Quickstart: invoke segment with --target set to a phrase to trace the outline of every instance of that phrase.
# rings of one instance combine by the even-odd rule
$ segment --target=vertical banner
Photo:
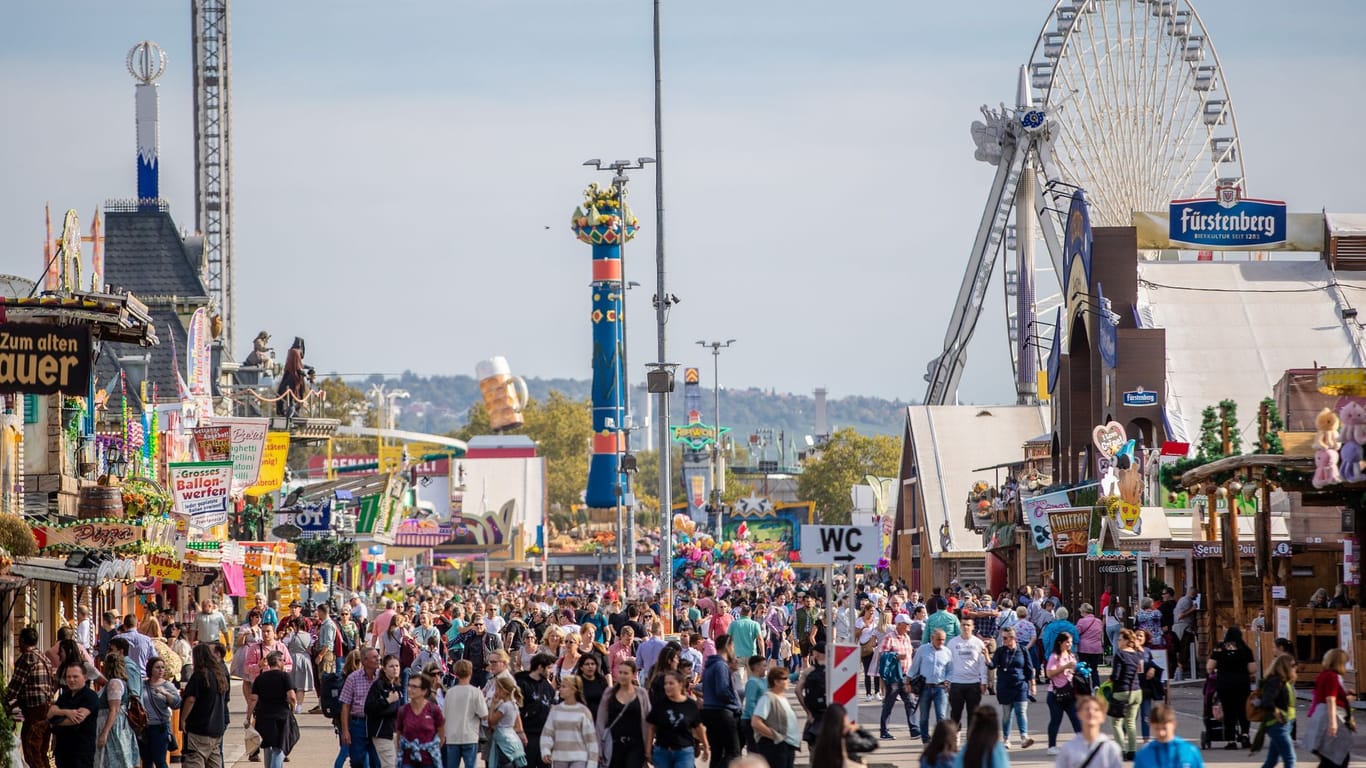
[[[262,462],[270,422],[270,418],[224,417],[215,417],[214,426],[228,425],[231,431],[231,460],[233,468],[232,489],[234,494],[240,493],[257,482]]]
[[[1347,671],[1355,671],[1354,660],[1355,656],[1354,647],[1355,638],[1354,637],[1353,614],[1349,612],[1338,613],[1339,648],[1347,653]]]
[[[245,490],[245,495],[260,496],[279,490],[283,483],[290,441],[289,432],[280,431],[267,434],[257,480],[255,484]]]
[[[200,530],[206,530],[214,526],[226,524],[228,519],[229,493],[232,480],[233,466],[232,462],[199,462],[195,463],[173,463],[169,466],[171,490],[175,505],[175,511],[189,516],[191,526]]]

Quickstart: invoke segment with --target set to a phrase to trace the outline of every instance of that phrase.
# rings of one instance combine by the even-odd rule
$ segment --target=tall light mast
[[[195,197],[195,228],[204,238],[204,279],[224,327],[220,338],[226,357],[232,354],[235,314],[233,282],[232,230],[229,8],[230,0],[190,0],[192,27],[196,190]]]

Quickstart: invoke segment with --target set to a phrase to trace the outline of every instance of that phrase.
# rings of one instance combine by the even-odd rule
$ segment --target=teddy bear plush
[[[1316,489],[1343,482],[1339,466],[1338,435],[1341,424],[1337,415],[1330,408],[1324,408],[1316,418],[1317,433],[1315,439],[1315,461],[1316,469],[1311,483]]]
[[[1362,470],[1363,448],[1357,437],[1366,427],[1366,409],[1354,401],[1346,404],[1338,413],[1341,424],[1340,437],[1340,472],[1344,482],[1351,483],[1359,482],[1366,478]]]

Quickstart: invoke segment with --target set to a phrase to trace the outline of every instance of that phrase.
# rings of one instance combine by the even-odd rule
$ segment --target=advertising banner
[[[301,504],[295,508],[293,516],[293,523],[304,532],[320,533],[329,531],[331,527],[331,501],[324,501]]]
[[[270,422],[270,418],[224,417],[216,417],[213,425],[225,425],[231,428],[232,489],[234,493],[240,493],[257,482],[261,467]]]
[[[0,328],[0,393],[53,394],[86,395],[88,387],[92,360],[89,326],[60,326],[32,323],[4,323]]]
[[[1049,510],[1069,508],[1070,504],[1065,490],[1023,499],[1022,504],[1026,523],[1030,526],[1032,538],[1037,549],[1044,550],[1053,546],[1053,539],[1049,521]]]
[[[234,467],[233,462],[198,462],[194,463],[173,463],[169,465],[169,483],[177,512],[188,515],[193,528],[203,530],[226,523],[228,519],[229,499]]]
[[[259,496],[279,490],[283,483],[290,440],[289,432],[280,431],[267,434],[256,483],[244,491],[246,495]]]
[[[196,427],[192,429],[192,433],[197,460],[205,462],[231,461],[231,428],[225,425],[221,426],[212,426]]]
[[[1284,244],[1287,238],[1287,215],[1285,203],[1281,201],[1248,199],[1242,198],[1240,187],[1231,185],[1217,187],[1215,198],[1176,200],[1169,204],[1169,226],[1168,239],[1171,244],[1210,250],[1225,249],[1260,249]]]
[[[150,578],[157,578],[179,582],[183,577],[183,567],[180,561],[161,557],[153,557],[148,560],[146,568],[146,575]]]
[[[1056,556],[1086,556],[1093,511],[1091,507],[1071,507],[1058,510],[1052,510],[1048,512],[1049,525],[1052,533],[1052,545]]]
[[[187,373],[186,382],[191,395],[201,398],[211,393],[211,346],[212,340],[211,325],[208,307],[200,307],[193,314],[187,328],[186,352],[187,356]]]
[[[40,548],[55,547],[64,547],[94,549],[111,549],[140,542],[143,537],[143,526],[124,523],[97,523],[91,522],[58,527],[34,526],[32,530]]]

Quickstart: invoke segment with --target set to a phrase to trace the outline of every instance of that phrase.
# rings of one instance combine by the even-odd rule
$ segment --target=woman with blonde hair
[[[559,688],[561,703],[552,706],[540,738],[540,746],[542,758],[550,761],[552,768],[570,768],[577,765],[597,765],[599,748],[593,714],[583,702],[581,681],[576,675],[567,674],[561,677]]]
[[[108,681],[99,696],[96,751],[94,764],[96,768],[133,768],[140,765],[140,754],[135,735],[127,719],[127,706],[131,698],[128,682],[128,674],[123,655],[111,651],[105,656],[102,671]]]
[[[1306,729],[1302,734],[1303,740],[1302,747],[1319,757],[1319,768],[1345,768],[1350,757],[1354,734],[1351,725],[1350,694],[1344,681],[1347,670],[1348,654],[1340,648],[1328,650],[1323,659],[1322,670],[1315,680]]]
[[[490,745],[486,768],[500,768],[505,765],[509,766],[526,765],[525,747],[527,739],[521,720],[520,709],[523,704],[522,692],[511,675],[501,674],[493,679],[496,690],[489,708],[488,722],[490,729]]]
[[[150,638],[154,651],[153,656],[162,660],[166,663],[165,675],[171,682],[176,682],[186,661],[163,637],[160,623],[154,617],[148,616],[139,627],[139,632]]]

